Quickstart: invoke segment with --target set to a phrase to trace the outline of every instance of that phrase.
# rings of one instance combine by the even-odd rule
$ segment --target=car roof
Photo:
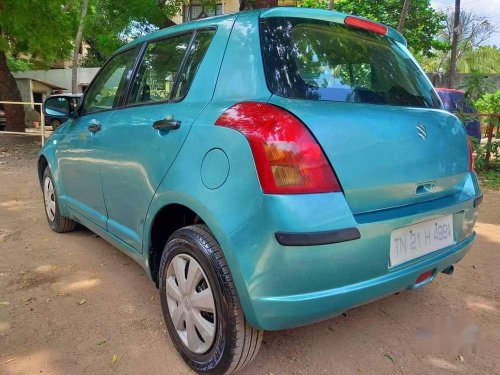
[[[235,19],[240,15],[245,14],[253,14],[257,17],[265,18],[274,17],[308,18],[333,22],[343,24],[345,19],[349,14],[328,10],[294,7],[275,7],[273,8],[250,10],[222,15],[188,22],[165,28],[143,36],[123,46],[115,52],[117,53],[130,48],[143,42],[160,38],[173,34],[188,32],[195,29],[214,26],[226,20]],[[406,39],[398,31],[386,25],[382,25],[388,28],[387,36],[407,46]],[[364,19],[363,17],[355,16],[355,17]],[[370,22],[379,23],[369,20]]]

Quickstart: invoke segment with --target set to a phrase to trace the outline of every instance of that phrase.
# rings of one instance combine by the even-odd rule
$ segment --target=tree
[[[460,0],[455,0],[455,5],[453,22],[451,50],[450,61],[448,72],[447,85],[450,89],[453,85],[454,76],[456,72],[457,52],[459,32],[460,16]]]
[[[72,93],[75,94],[78,92],[77,82],[78,60],[79,51],[82,44],[83,34],[84,27],[87,14],[89,0],[82,0],[82,4],[81,9],[79,24],[76,36],[74,45],[74,49],[72,59]]]
[[[54,61],[67,57],[72,48],[72,44],[69,37],[75,29],[74,16],[71,5],[71,0],[32,0],[28,1],[10,0],[0,0],[0,101],[21,101],[21,96],[8,63],[10,56],[29,55],[36,66],[47,66]],[[7,122],[6,130],[15,131],[24,131],[24,107],[19,105],[4,105]],[[47,20],[50,20],[50,27],[47,27]]]
[[[182,6],[185,0],[90,0],[87,17],[85,23],[83,39],[90,45],[92,54],[98,58],[93,61],[101,61],[106,58],[118,48],[124,44],[139,36],[157,29],[174,25],[171,19],[178,13]],[[88,62],[84,60],[84,65],[89,66]]]
[[[409,48],[417,55],[432,56],[435,50],[442,50],[445,46],[440,40],[436,39],[436,35],[442,28],[442,24],[445,18],[444,14],[433,9],[430,4],[430,0],[420,0],[409,3],[408,14],[411,16],[405,20],[404,27],[404,35],[408,42]],[[335,10],[346,13],[350,13],[368,18],[395,28],[399,25],[403,0],[374,0],[370,1],[362,0],[339,0],[335,2]],[[328,4],[326,0],[299,0],[297,6],[321,8],[326,9]]]
[[[478,70],[484,73],[496,73],[500,67],[496,62],[495,58],[498,48],[492,47],[485,49],[484,45],[498,29],[495,25],[491,23],[487,17],[463,9],[460,13],[457,39],[456,58],[457,70],[463,73],[467,73],[473,70]],[[423,59],[422,64],[429,71],[441,73],[449,71],[449,67],[451,58],[451,48],[454,26],[453,28],[455,12],[450,8],[446,14],[446,18],[443,29],[438,33],[438,39],[449,48],[439,51],[434,51],[435,55],[430,58]]]
[[[398,32],[402,33],[407,16],[410,4],[410,0],[404,0],[403,6],[400,17],[397,29],[399,31]]]

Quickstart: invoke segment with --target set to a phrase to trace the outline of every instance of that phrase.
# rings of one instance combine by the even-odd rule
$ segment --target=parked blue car
[[[463,100],[464,98],[465,92],[461,90],[450,89],[446,88],[434,88],[441,99],[445,110],[446,110],[452,113],[462,112],[468,114],[473,114],[478,112],[470,104]],[[481,140],[481,134],[480,123],[477,119],[471,118],[463,122],[469,135],[479,141]]]
[[[443,110],[433,87],[406,47],[405,39],[393,29],[374,22],[336,12],[298,8],[277,8],[237,13],[175,26],[143,37],[119,49],[98,73],[71,119],[56,130],[39,154],[38,171],[49,225],[55,232],[67,232],[82,224],[136,260],[159,287],[163,313],[172,341],[188,365],[200,373],[216,374],[237,371],[255,358],[265,330],[281,330],[330,318],[357,306],[406,289],[414,289],[430,283],[440,272],[452,274],[454,264],[462,259],[474,242],[477,207],[482,197],[472,165],[472,157],[464,127],[455,116]]]

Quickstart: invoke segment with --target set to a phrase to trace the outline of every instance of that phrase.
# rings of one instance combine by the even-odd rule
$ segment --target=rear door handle
[[[101,124],[98,122],[91,122],[88,128],[89,131],[94,133],[99,132],[102,128]]]
[[[153,128],[157,130],[172,130],[179,129],[181,124],[181,121],[174,120],[172,116],[168,116],[164,119],[153,122]]]

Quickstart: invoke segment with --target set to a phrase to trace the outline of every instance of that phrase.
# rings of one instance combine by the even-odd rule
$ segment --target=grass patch
[[[491,189],[500,190],[500,163],[493,168],[489,169],[485,171],[478,171],[477,174],[480,182],[482,186]]]

